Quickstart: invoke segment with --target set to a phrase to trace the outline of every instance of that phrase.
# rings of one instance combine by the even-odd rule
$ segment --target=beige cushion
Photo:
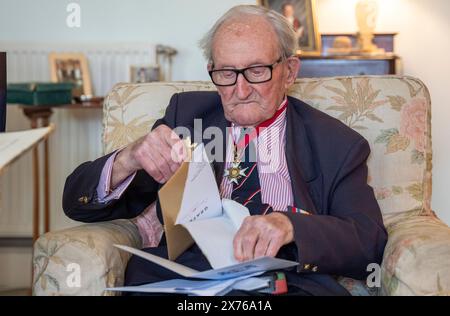
[[[401,296],[408,295],[450,295],[450,228],[436,217],[430,216],[415,216],[411,217],[399,214],[386,223],[389,237],[384,253],[381,275],[382,286],[381,294]]]
[[[130,257],[129,253],[120,250],[112,245],[120,244],[138,248],[142,247],[142,240],[135,225],[129,220],[122,219],[114,221],[86,224],[64,230],[46,233],[39,238],[34,245],[33,260],[33,294],[41,296],[58,295],[115,295],[119,293],[104,290],[108,287],[123,286],[124,274],[126,264]]]

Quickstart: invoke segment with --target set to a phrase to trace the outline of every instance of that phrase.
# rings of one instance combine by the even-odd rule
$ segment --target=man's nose
[[[242,74],[238,74],[236,85],[236,93],[238,98],[242,100],[247,99],[250,95],[252,92],[252,88],[251,86],[245,78],[243,74],[241,73]]]

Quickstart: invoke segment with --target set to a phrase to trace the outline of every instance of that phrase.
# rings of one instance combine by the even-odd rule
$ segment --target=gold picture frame
[[[92,98],[93,96],[91,81],[87,59],[85,55],[81,53],[59,53],[53,52],[49,54],[49,58],[51,79],[52,82],[70,82],[74,84],[73,92],[73,96],[77,98],[86,99]]]
[[[316,56],[321,54],[321,37],[318,28],[316,5],[316,0],[258,0],[257,4],[277,12],[288,18],[292,23],[298,37],[300,51],[297,51],[297,55],[304,56]]]
[[[130,82],[134,83],[138,83],[153,82],[160,81],[161,76],[160,71],[160,67],[156,65],[133,65],[131,66],[130,67]]]

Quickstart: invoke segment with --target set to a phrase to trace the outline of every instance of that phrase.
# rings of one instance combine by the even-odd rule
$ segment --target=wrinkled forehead
[[[268,21],[261,17],[246,16],[227,21],[217,30],[213,40],[213,56],[215,50],[220,50],[225,45],[229,45],[236,44],[236,46],[246,45],[252,45],[255,47],[255,51],[258,49],[264,49],[268,53],[276,54],[278,50],[278,41],[277,36],[272,26]]]

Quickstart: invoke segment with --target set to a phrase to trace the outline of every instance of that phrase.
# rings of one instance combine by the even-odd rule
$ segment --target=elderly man
[[[258,6],[236,6],[221,17],[200,43],[208,60],[208,71],[218,92],[190,92],[177,94],[173,96],[163,118],[157,121],[149,134],[119,151],[79,166],[67,179],[63,199],[64,210],[71,219],[89,222],[125,218],[134,218],[143,236],[151,236],[144,241],[146,251],[162,256],[167,256],[157,193],[161,186],[175,173],[184,157],[183,151],[173,151],[182,141],[174,130],[181,126],[194,130],[194,119],[202,119],[202,128],[215,127],[220,128],[225,143],[223,157],[215,158],[213,165],[222,197],[237,200],[248,207],[252,216],[246,218],[234,239],[234,253],[239,262],[263,256],[277,256],[300,262],[297,271],[285,271],[290,292],[301,295],[347,295],[347,291],[336,282],[334,275],[365,279],[368,264],[381,262],[387,236],[379,209],[371,187],[367,185],[367,171],[366,160],[370,152],[367,140],[340,122],[296,99],[287,96],[287,90],[294,83],[299,69],[294,32],[289,23],[279,14]],[[136,285],[176,277],[172,273],[133,256],[128,264],[125,279],[126,285]],[[211,268],[198,247],[194,245],[176,260],[198,270]],[[269,159],[278,161],[267,169],[267,160],[257,154],[255,160],[245,159],[250,153],[250,147],[257,153],[270,152]]]

